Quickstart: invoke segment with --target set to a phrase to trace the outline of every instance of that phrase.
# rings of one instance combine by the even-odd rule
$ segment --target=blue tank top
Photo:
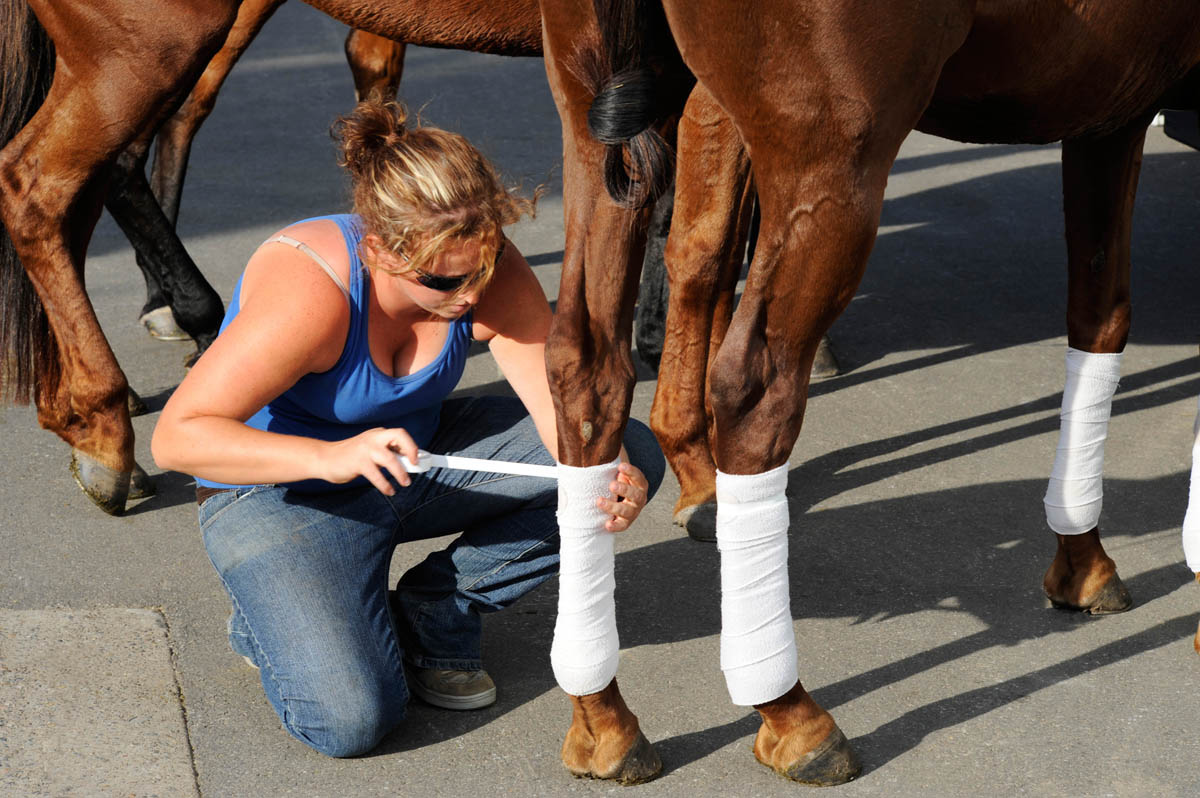
[[[367,335],[369,273],[364,269],[358,256],[361,228],[356,215],[332,215],[306,220],[328,219],[336,222],[343,233],[350,259],[349,289],[350,323],[346,342],[338,362],[328,371],[303,375],[294,385],[247,420],[247,426],[266,431],[332,441],[345,440],[374,427],[403,427],[421,448],[427,448],[438,427],[442,402],[455,387],[463,372],[471,340],[472,313],[452,321],[443,349],[433,362],[409,375],[394,378],[382,372],[370,358]],[[361,476],[348,484],[338,485],[316,479],[287,483],[287,487],[312,492],[321,492],[370,484]],[[221,327],[222,333],[238,313],[242,281],[240,277]],[[196,478],[197,485],[220,488],[243,487]]]

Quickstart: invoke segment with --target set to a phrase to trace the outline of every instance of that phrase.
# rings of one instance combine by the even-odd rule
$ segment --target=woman
[[[480,613],[502,609],[546,579],[558,565],[557,485],[545,478],[444,470],[409,475],[397,455],[417,463],[418,450],[546,465],[555,463],[557,429],[543,361],[551,310],[529,266],[501,230],[533,210],[533,202],[508,192],[486,160],[462,137],[435,128],[406,127],[406,110],[396,103],[365,102],[337,125],[343,163],[352,177],[355,214],[306,219],[273,236],[252,256],[235,292],[220,335],[166,404],[154,434],[152,452],[159,466],[195,475],[205,547],[233,602],[228,634],[232,648],[259,669],[267,696],[290,733],[326,755],[347,756],[367,752],[401,720],[410,690],[434,705],[465,710],[492,704],[496,690],[480,661]],[[612,497],[597,499],[612,533],[628,528],[661,481],[664,460],[647,428],[632,421]],[[472,340],[485,341],[518,398],[450,399]],[[461,532],[457,540],[405,573],[389,595],[388,562],[397,543]]]

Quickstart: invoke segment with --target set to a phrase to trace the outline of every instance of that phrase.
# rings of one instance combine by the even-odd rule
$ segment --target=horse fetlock
[[[566,736],[561,753],[563,764],[575,777],[613,780],[626,785],[649,781],[661,773],[662,764],[657,752],[641,732],[637,718],[624,703],[614,680],[603,691],[587,696],[570,696],[573,707],[572,725]]]
[[[1055,557],[1043,578],[1043,590],[1055,608],[1084,611],[1092,614],[1108,614],[1125,611],[1132,606],[1132,600],[1128,590],[1118,575],[1115,563],[1105,552],[1100,542],[1098,528],[1081,535],[1057,535],[1058,545]]]
[[[118,515],[122,513],[130,493],[131,471],[122,471],[108,467],[89,455],[77,449],[73,449],[70,470],[78,485],[93,502],[105,512],[111,515]]]
[[[861,764],[846,738],[830,714],[816,703],[798,681],[794,687],[778,699],[756,707],[764,721],[755,739],[753,750],[756,758],[781,776],[807,784],[826,786],[844,783],[858,776],[862,769]]]

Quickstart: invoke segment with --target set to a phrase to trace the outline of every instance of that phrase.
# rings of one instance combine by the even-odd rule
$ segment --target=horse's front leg
[[[1047,523],[1056,534],[1058,550],[1042,581],[1045,593],[1055,606],[1100,614],[1124,611],[1132,605],[1132,599],[1100,542],[1098,523],[1101,510],[1103,451],[1113,396],[1120,374],[1120,359],[1130,328],[1130,241],[1131,221],[1146,125],[1139,123],[1101,138],[1067,140],[1063,146],[1064,203],[1068,256],[1068,353],[1059,442],[1045,500]]]
[[[679,125],[674,214],[664,258],[670,279],[670,300],[658,383],[650,423],[681,486],[680,496],[674,510],[675,523],[686,527],[690,536],[698,540],[715,541],[716,502],[714,480],[716,467],[712,458],[706,400],[706,373],[729,324],[753,203],[749,161],[733,124],[702,85],[697,85],[689,96]]]

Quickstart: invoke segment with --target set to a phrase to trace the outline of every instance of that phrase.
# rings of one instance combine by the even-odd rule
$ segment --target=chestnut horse
[[[39,423],[72,445],[71,471],[88,496],[108,513],[121,512],[128,497],[148,494],[149,480],[134,461],[128,385],[100,328],[83,286],[84,255],[101,208],[105,203],[140,252],[155,252],[159,278],[179,307],[180,296],[195,300],[179,321],[187,332],[200,339],[214,334],[222,314],[220,301],[186,254],[146,182],[142,169],[153,133],[172,110],[178,107],[230,32],[240,4],[233,0],[174,0],[149,6],[124,0],[64,4],[53,0],[4,0],[0,8],[0,61],[5,88],[0,116],[0,218],[8,236],[0,236],[0,358],[0,389],[12,399],[37,403]],[[531,55],[541,52],[540,16],[533,2],[500,5],[476,0],[350,2],[346,0],[323,0],[312,5],[357,29],[397,41],[509,55]]]
[[[674,393],[711,407],[711,465],[737,481],[785,467],[802,424],[811,366],[821,337],[855,293],[876,235],[888,173],[905,136],[914,129],[971,142],[1042,143],[1062,140],[1069,299],[1067,323],[1070,347],[1092,353],[1121,352],[1129,330],[1130,223],[1145,130],[1158,108],[1200,106],[1200,21],[1191,2],[1168,0],[1154,6],[1030,0],[1020,3],[955,2],[868,4],[842,0],[779,0],[747,7],[729,0],[596,0],[542,0],[547,72],[563,125],[566,243],[558,308],[547,357],[559,404],[560,454],[569,465],[598,465],[615,457],[630,403],[629,308],[649,199],[662,182],[659,130],[681,110],[679,163],[700,157],[711,167],[677,174],[676,206],[713,207],[711,173],[753,167],[763,222],[743,297],[726,328],[731,274],[714,269],[701,274],[674,240],[668,241],[667,266],[671,276],[671,318],[702,322],[714,306],[716,324],[704,347],[676,350],[668,339],[654,412],[659,418]],[[753,749],[759,761],[790,778],[816,785],[854,779],[861,767],[831,715],[812,700],[798,680],[782,685],[764,677],[761,697],[751,701],[763,718]],[[634,781],[652,778],[660,768],[612,679],[602,692],[572,698],[576,711],[561,754],[575,774]],[[1094,528],[1085,534],[1062,536],[1043,585],[1055,604],[1097,612],[1125,610],[1129,600]],[[727,216],[710,220],[718,236],[733,228]],[[690,75],[699,82],[691,93],[681,89]],[[722,544],[723,593],[728,553]]]
[[[169,298],[182,327],[203,348],[215,335],[224,309],[173,231],[188,147],[230,69],[281,0],[248,0],[235,10],[236,3],[180,1],[168,8],[138,6],[118,0],[102,0],[59,13],[54,2],[33,4],[47,20],[59,62],[75,69],[55,74],[47,57],[50,45],[24,1],[2,0],[9,29],[4,41],[6,91],[0,142],[13,139],[0,153],[0,172],[6,184],[0,214],[38,291],[34,293],[6,239],[0,242],[0,302],[6,309],[0,331],[1,384],[15,399],[37,401],[40,423],[73,446],[72,472],[87,495],[107,512],[121,512],[127,498],[149,495],[153,485],[132,459],[132,433],[125,405],[134,401],[82,291],[83,256],[102,199],[136,248],[151,289],[151,311],[155,296]],[[400,0],[359,3],[319,0],[311,5],[357,28],[346,42],[359,93],[372,84],[394,92],[405,42],[516,56],[536,56],[542,53],[540,13],[530,0],[500,6],[478,2],[417,3]],[[682,487],[675,517],[695,538],[712,540],[713,490],[701,380],[692,393],[681,392],[674,410],[659,410],[659,430]],[[675,242],[697,260],[700,272],[719,262],[736,283],[749,219],[749,174],[739,154],[708,209],[685,204],[674,216],[683,220]],[[92,19],[121,17],[143,26],[148,38],[141,48],[116,47],[123,35],[102,24],[89,39]],[[183,102],[161,131],[151,191],[144,174],[145,155],[161,115]],[[672,321],[672,336],[708,335],[708,321],[683,318]],[[165,36],[173,42],[168,59],[156,48]],[[80,132],[103,122],[105,137]],[[76,147],[71,135],[89,135],[88,147]],[[200,20],[194,29],[176,22],[180,17]],[[679,373],[678,358],[670,357],[664,368]],[[45,180],[28,181],[35,165]],[[732,207],[736,215],[732,227],[723,226]],[[209,61],[207,52],[219,42],[222,49]],[[53,90],[38,110],[53,73]],[[90,115],[90,124],[74,119],[76,114]]]

